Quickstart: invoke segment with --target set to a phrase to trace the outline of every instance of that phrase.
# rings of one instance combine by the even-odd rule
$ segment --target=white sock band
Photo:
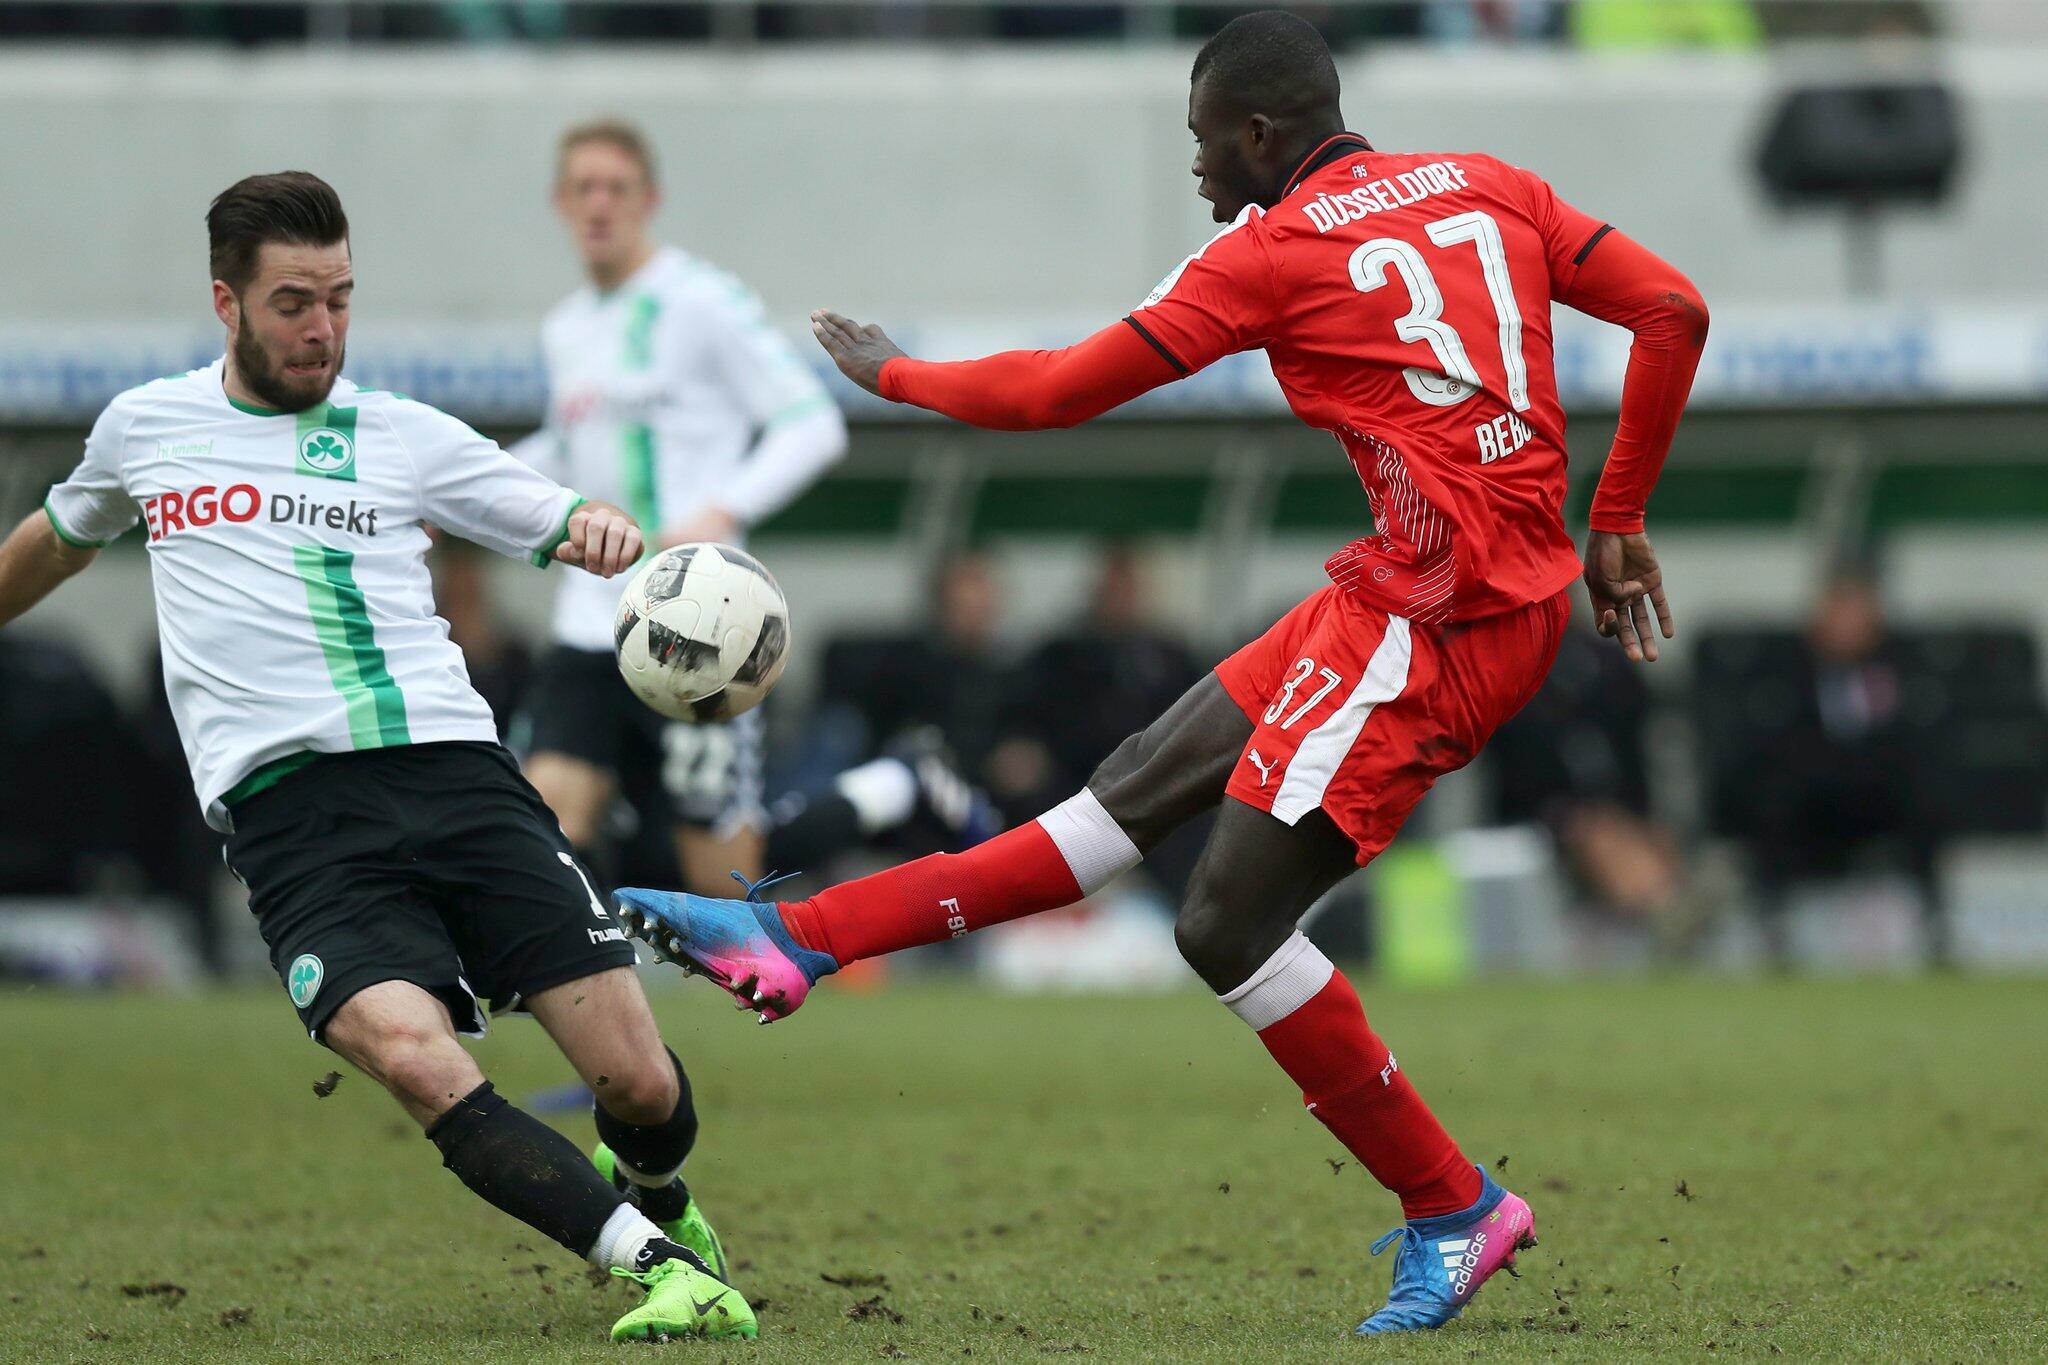
[[[616,1170],[625,1176],[630,1183],[639,1187],[659,1189],[665,1188],[677,1178],[682,1168],[680,1164],[675,1168],[663,1174],[651,1174],[641,1172],[614,1154],[614,1162]]]
[[[1090,790],[1084,789],[1039,817],[1038,822],[1055,842],[1085,896],[1093,894],[1121,874],[1139,865],[1144,856]]]
[[[636,1258],[649,1241],[666,1237],[662,1230],[630,1204],[622,1203],[608,1219],[586,1259],[599,1268],[637,1269]]]
[[[1245,983],[1218,998],[1255,1031],[1261,1031],[1287,1017],[1317,995],[1335,974],[1334,964],[1299,931],[1293,933]]]

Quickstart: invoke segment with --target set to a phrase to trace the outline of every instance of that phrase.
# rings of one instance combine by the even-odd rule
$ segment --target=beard
[[[303,377],[290,375],[281,363],[276,363],[246,326],[235,337],[231,349],[237,373],[245,387],[266,406],[285,412],[298,412],[322,403],[329,395],[345,358],[345,348],[335,351],[332,367],[318,377]]]

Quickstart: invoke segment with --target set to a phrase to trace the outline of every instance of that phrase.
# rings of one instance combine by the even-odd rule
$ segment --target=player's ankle
[[[1476,1216],[1488,1192],[1484,1175],[1460,1154],[1454,1166],[1427,1184],[1403,1191],[1400,1195],[1404,1219],[1411,1222],[1458,1217]]]
[[[813,901],[779,902],[774,908],[780,918],[783,928],[793,942],[801,949],[828,957],[839,967],[847,964],[834,950],[828,933]]]
[[[639,1186],[633,1191],[631,1197],[645,1215],[657,1224],[669,1224],[683,1218],[687,1212],[691,1196],[681,1179],[674,1179],[664,1186],[658,1187]]]

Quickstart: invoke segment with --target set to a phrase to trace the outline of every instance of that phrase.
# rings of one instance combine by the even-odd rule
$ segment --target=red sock
[[[1482,1178],[1426,1106],[1385,1045],[1370,1029],[1360,1001],[1347,979],[1312,945],[1297,933],[1245,984],[1222,999],[1251,1025],[1273,1057],[1301,1089],[1308,1109],[1381,1183],[1400,1197],[1404,1216],[1413,1219],[1457,1212],[1478,1201]]]
[[[782,904],[783,924],[802,946],[831,955],[840,965],[910,947],[944,941],[984,927],[1077,902],[1138,862],[1141,854],[1086,790],[1041,817],[963,853],[933,855],[823,891],[808,901]]]

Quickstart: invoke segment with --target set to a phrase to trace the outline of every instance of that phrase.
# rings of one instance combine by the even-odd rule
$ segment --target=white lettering
[[[1374,180],[1343,194],[1320,193],[1302,204],[1304,214],[1319,233],[1327,233],[1343,225],[1460,189],[1468,185],[1464,172],[1451,162],[1435,162],[1396,174],[1393,178]]]
[[[1533,430],[1520,418],[1512,413],[1505,413],[1475,428],[1474,432],[1481,465],[1488,464],[1516,453],[1533,439]]]

